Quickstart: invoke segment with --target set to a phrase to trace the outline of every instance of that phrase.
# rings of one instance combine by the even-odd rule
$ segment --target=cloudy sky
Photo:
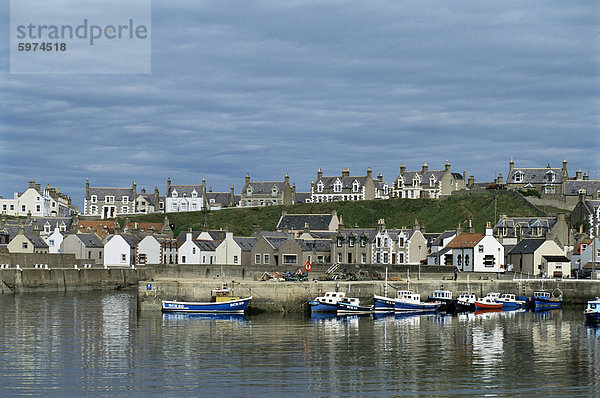
[[[319,167],[328,175],[339,174],[347,166],[353,175],[364,175],[368,166],[392,184],[403,162],[409,171],[419,169],[425,160],[431,169],[442,169],[447,159],[455,171],[474,175],[477,181],[491,181],[499,172],[506,176],[510,156],[521,167],[559,166],[566,156],[570,175],[580,168],[594,179],[600,179],[599,99],[600,95],[600,2],[590,1],[571,2],[547,1],[448,1],[241,1],[158,0],[152,2],[152,73],[148,75],[25,75],[9,73],[9,24],[0,24],[4,39],[0,46],[0,195],[6,197],[25,188],[29,179],[61,188],[81,207],[86,177],[93,186],[130,186],[134,179],[139,187],[164,191],[168,175],[174,184],[197,184],[205,177],[214,190],[228,190],[232,183],[238,193],[247,171],[255,180],[281,180],[287,171],[300,192],[308,189]],[[9,19],[8,1],[3,1],[0,10],[4,21]]]

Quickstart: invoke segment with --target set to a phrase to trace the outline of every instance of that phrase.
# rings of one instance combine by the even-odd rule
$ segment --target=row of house
[[[0,213],[5,215],[16,216],[23,216],[32,215],[38,217],[67,217],[73,215],[76,211],[69,196],[60,192],[58,188],[49,187],[49,185],[42,189],[41,185],[31,179],[27,189],[22,192],[15,192],[12,198],[4,198],[0,197]]]
[[[301,266],[307,262],[314,264],[373,264],[380,265],[413,264],[442,265],[455,267],[464,272],[497,272],[512,271],[529,275],[566,276],[597,266],[600,255],[600,244],[587,238],[584,233],[575,234],[570,231],[563,215],[552,217],[507,217],[502,215],[494,228],[489,222],[484,233],[475,233],[470,225],[465,232],[461,227],[441,233],[427,233],[424,226],[415,221],[412,227],[388,228],[382,218],[374,228],[347,228],[334,210],[331,214],[282,214],[274,231],[253,230],[252,236],[238,237],[226,231],[183,231],[175,238],[167,218],[163,223],[131,223],[126,221],[123,229],[113,220],[82,220],[66,218],[32,218],[21,224],[10,223],[3,219],[0,225],[0,248],[4,246],[12,253],[72,253],[79,260],[106,266],[143,266],[148,264],[218,264],[264,266]]]

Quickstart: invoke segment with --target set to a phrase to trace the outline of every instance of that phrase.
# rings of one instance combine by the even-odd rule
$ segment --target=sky
[[[203,177],[214,191],[228,191],[232,184],[238,194],[247,172],[256,181],[282,181],[286,172],[299,191],[308,191],[320,167],[325,175],[340,175],[342,168],[350,168],[350,175],[365,175],[368,167],[392,184],[404,162],[407,170],[420,170],[424,161],[433,169],[442,169],[448,159],[454,172],[472,174],[478,182],[491,181],[500,173],[506,177],[511,156],[517,167],[559,167],[566,156],[570,176],[579,168],[600,180],[600,2],[508,1],[243,1],[157,0],[152,2],[151,74],[10,74],[9,23],[0,24],[0,105],[0,196],[9,197],[26,189],[29,180],[59,188],[82,208],[86,178],[92,186],[138,187],[165,192],[167,176],[175,184],[200,184]],[[0,18],[9,21],[9,6],[6,0],[0,6]]]

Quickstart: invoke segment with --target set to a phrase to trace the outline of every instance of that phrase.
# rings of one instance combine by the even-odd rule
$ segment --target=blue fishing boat
[[[427,302],[441,302],[440,310],[447,310],[452,304],[454,300],[452,296],[452,292],[447,290],[434,290],[428,298],[427,297]]]
[[[317,297],[313,300],[309,301],[309,305],[311,306],[311,312],[314,313],[318,312],[333,313],[337,313],[337,303],[346,297],[346,294],[342,292],[326,292],[324,296]]]
[[[231,291],[225,283],[219,288],[213,289],[211,292],[211,300],[207,302],[167,301],[168,300],[162,300],[162,312],[178,312],[201,313],[236,313],[240,314],[244,312],[252,297],[243,298],[231,297]]]
[[[585,315],[587,321],[593,322],[597,322],[600,321],[600,298],[596,297],[596,298],[589,300],[584,311],[584,315]]]
[[[554,289],[559,291],[561,295],[554,297],[550,292],[546,291],[538,290],[534,292],[533,300],[534,302],[534,308],[537,312],[539,310],[554,309],[561,308],[562,304],[562,292],[558,289]]]
[[[521,308],[525,306],[525,302],[524,300],[520,300],[516,298],[516,295],[512,294],[502,294],[498,299],[497,297],[496,301],[503,304],[503,309],[514,309]]]

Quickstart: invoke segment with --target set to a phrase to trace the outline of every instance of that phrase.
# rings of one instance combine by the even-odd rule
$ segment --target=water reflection
[[[600,385],[600,327],[585,323],[581,308],[536,312],[523,311],[446,314],[377,314],[370,317],[317,315],[309,318],[294,314],[233,315],[136,313],[135,296],[121,293],[96,293],[1,296],[0,360],[3,364],[0,380],[3,395],[39,395],[47,388],[65,395],[268,396],[293,395],[297,396],[434,395],[528,395],[532,393],[555,395],[589,395]]]

